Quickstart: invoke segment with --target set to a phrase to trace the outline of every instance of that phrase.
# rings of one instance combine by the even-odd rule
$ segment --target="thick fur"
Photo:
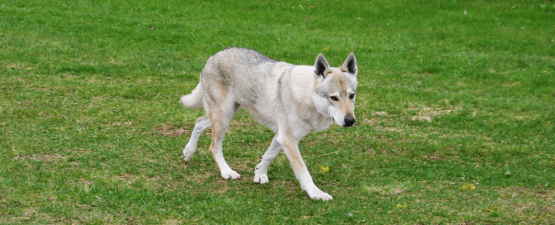
[[[183,95],[180,99],[180,103],[189,108],[194,109],[199,108],[203,106],[203,94],[202,85],[199,83],[196,87],[192,92],[191,94],[187,95]]]
[[[358,70],[355,56],[352,52],[340,68],[332,68],[322,54],[318,55],[314,66],[300,66],[274,60],[250,49],[240,48],[229,48],[215,54],[208,59],[200,77],[200,82],[190,94],[181,97],[180,102],[190,108],[198,108],[203,105],[207,116],[198,118],[189,142],[183,151],[183,159],[189,161],[196,150],[199,137],[205,129],[212,127],[212,143],[209,149],[221,171],[221,176],[226,179],[237,179],[241,176],[231,169],[223,157],[222,143],[226,129],[239,108],[245,108],[261,124],[276,132],[269,148],[255,169],[254,182],[262,184],[269,182],[267,171],[270,164],[282,149],[288,158],[303,190],[313,199],[332,200],[332,196],[316,187],[299,151],[298,142],[309,133],[326,129],[334,122],[343,127],[353,126],[355,119],[354,111],[356,95]]]

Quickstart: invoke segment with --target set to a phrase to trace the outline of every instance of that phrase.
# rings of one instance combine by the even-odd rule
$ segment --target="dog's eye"
[[[351,99],[353,99],[355,95],[354,94],[350,94],[349,97]]]
[[[335,96],[332,96],[329,98],[335,101],[338,101],[338,98]]]

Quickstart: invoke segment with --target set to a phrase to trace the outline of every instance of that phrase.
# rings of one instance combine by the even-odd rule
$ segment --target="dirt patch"
[[[416,115],[411,116],[411,120],[414,121],[425,121],[430,122],[434,116],[449,114],[453,112],[459,111],[463,108],[461,107],[455,107],[446,109],[444,108],[438,107],[432,106],[434,107],[412,107],[404,111],[418,111]]]
[[[120,126],[124,125],[129,127],[133,126],[133,123],[130,121],[126,122],[114,122],[109,124],[109,126]]]
[[[405,131],[405,130],[401,128],[389,127],[383,127],[379,126],[374,128],[376,128],[376,129],[381,131],[396,132],[401,133]]]
[[[14,221],[29,221],[32,219],[29,217],[12,217],[11,220]]]
[[[429,160],[440,160],[448,158],[451,159],[455,159],[459,157],[456,155],[445,155],[444,152],[448,152],[457,151],[452,149],[454,149],[454,147],[450,146],[443,149],[438,149],[437,151],[433,152],[432,152],[427,155],[422,156],[422,158]],[[476,165],[475,166],[476,168]]]
[[[520,82],[516,82],[512,83],[505,83],[501,86],[508,87],[521,86]]]
[[[383,111],[377,111],[379,112],[374,112],[370,115],[375,116],[387,116],[388,114],[387,112]]]
[[[162,136],[171,137],[175,137],[182,136],[185,132],[186,134],[187,130],[181,127],[175,127],[168,125],[163,125],[161,126],[153,128],[158,132],[162,134]]]
[[[413,110],[418,110],[418,115],[425,116],[435,116],[440,115],[449,114],[453,112],[459,111],[463,108],[459,106],[451,108],[446,109],[444,108],[435,106],[429,107],[423,106],[425,107],[412,107],[408,109],[407,108],[407,112],[409,110],[415,111]]]
[[[163,221],[163,223],[161,224],[166,225],[175,225],[182,224],[183,222],[179,220],[170,219],[172,220],[167,220]]]
[[[7,64],[6,67],[8,69],[21,69],[30,70],[34,68],[30,67],[26,67],[24,64],[20,63],[10,63],[12,64]]]
[[[63,159],[67,159],[69,157],[56,154],[52,154],[54,155],[30,155],[16,156],[15,155],[14,160],[19,160],[30,159],[40,161],[51,161]]]
[[[122,175],[116,176],[114,176],[112,177],[118,180],[127,181],[131,181],[135,180],[135,177],[137,177],[131,174],[127,173]]]
[[[431,122],[432,120],[433,119],[429,116],[412,116],[411,119],[413,121],[426,121]]]
[[[23,210],[24,214],[27,215],[33,215],[37,213],[37,212],[34,208],[30,207],[31,208],[27,208]]]
[[[84,179],[80,179],[79,182],[81,184],[91,186],[95,184],[93,183],[95,182]]]
[[[36,158],[39,160],[49,161],[54,160],[67,159],[68,157],[56,154],[52,154],[54,155],[42,155]]]
[[[408,183],[396,183],[398,184],[386,185],[381,185],[383,186],[376,185],[364,186],[364,189],[367,193],[372,194],[376,194],[382,196],[382,197],[387,196],[402,194],[405,195],[406,193],[405,191],[409,189],[411,185]]]
[[[430,160],[437,160],[441,159],[441,157],[434,153],[431,154],[427,156],[421,156],[425,159]]]
[[[109,58],[108,61],[110,64],[115,65],[127,65],[127,64],[121,61],[117,60],[116,60],[113,58]]]
[[[420,110],[419,114],[422,115],[426,115],[435,116],[440,115],[449,114],[453,112],[461,110],[462,107],[456,107],[452,109],[445,109],[430,107],[424,107]]]
[[[378,126],[379,124],[379,120],[375,118],[371,119],[366,119],[366,118],[362,121],[366,124],[373,126]]]
[[[29,158],[31,158],[34,156],[32,155],[24,155],[22,156],[16,156],[15,155],[14,160],[21,160]]]

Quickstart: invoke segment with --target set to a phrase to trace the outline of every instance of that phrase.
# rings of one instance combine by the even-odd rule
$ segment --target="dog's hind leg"
[[[184,150],[183,151],[183,159],[186,161],[190,161],[191,158],[195,152],[197,148],[198,141],[200,136],[204,131],[206,129],[210,127],[211,127],[211,121],[209,117],[208,116],[204,116],[197,119],[195,126],[192,132],[191,137]]]
[[[278,156],[281,151],[281,146],[276,139],[277,135],[278,134],[275,135],[273,139],[269,148],[264,155],[263,154],[262,160],[255,168],[255,174],[253,182],[261,184],[268,183],[269,181],[269,177],[268,179],[267,171],[272,161]]]
[[[212,154],[220,170],[222,177],[226,179],[239,179],[241,175],[231,169],[225,160],[222,149],[222,144],[226,130],[231,120],[239,108],[239,105],[235,103],[235,101],[230,98],[228,98],[218,106],[220,107],[214,107],[209,109],[209,113],[212,123],[212,142],[210,147],[210,151]]]

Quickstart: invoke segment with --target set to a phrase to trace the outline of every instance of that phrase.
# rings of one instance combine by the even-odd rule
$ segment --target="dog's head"
[[[326,115],[330,115],[337,124],[343,127],[351,127],[355,122],[355,117],[354,113],[357,87],[357,77],[358,71],[356,59],[354,53],[351,53],[340,68],[332,68],[322,54],[319,54],[315,62],[314,69],[314,75],[318,82],[313,98],[314,101],[319,112]]]

